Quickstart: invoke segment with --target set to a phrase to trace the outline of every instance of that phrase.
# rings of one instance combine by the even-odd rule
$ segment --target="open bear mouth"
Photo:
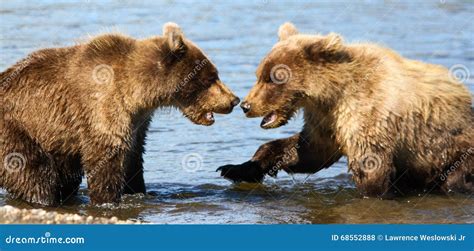
[[[204,123],[201,124],[205,125],[212,125],[215,121],[213,112],[207,112],[202,115],[201,114],[201,119]]]
[[[274,128],[278,127],[284,124],[287,120],[283,115],[276,112],[270,112],[269,114],[265,115],[261,122],[260,126],[265,129]]]
[[[195,124],[200,125],[209,126],[213,124],[215,122],[214,113],[210,111],[206,112],[196,113],[183,112],[184,116],[189,119],[189,120]]]
[[[213,124],[215,120],[214,117],[214,113],[212,112],[206,112],[206,114],[205,112],[203,116],[202,114],[203,119],[207,122],[212,124],[212,122]]]
[[[281,110],[273,111],[264,116],[260,124],[261,128],[266,129],[276,128],[284,125],[287,124],[290,119],[295,115],[297,110],[289,109],[291,110]]]
[[[260,126],[263,128],[268,128],[277,121],[278,115],[274,112],[268,113],[270,114],[265,115],[261,122]]]

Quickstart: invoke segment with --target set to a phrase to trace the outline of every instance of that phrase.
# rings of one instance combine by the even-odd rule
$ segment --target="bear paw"
[[[216,171],[221,171],[221,176],[225,178],[234,182],[240,182],[259,183],[263,181],[265,174],[261,167],[255,162],[248,161],[244,163],[239,165],[226,165],[219,167]]]

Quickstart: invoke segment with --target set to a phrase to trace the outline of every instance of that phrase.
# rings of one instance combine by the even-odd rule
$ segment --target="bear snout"
[[[216,107],[211,111],[221,114],[228,114],[232,112],[234,107],[236,106],[240,103],[240,99],[239,98],[234,96],[234,98],[231,98],[231,99],[230,103],[227,103],[217,107]]]
[[[233,107],[237,106],[240,102],[240,99],[237,97],[236,97],[232,100],[231,105]]]
[[[242,109],[244,113],[245,113],[249,112],[251,107],[249,103],[247,102],[242,102],[242,104],[240,106]]]

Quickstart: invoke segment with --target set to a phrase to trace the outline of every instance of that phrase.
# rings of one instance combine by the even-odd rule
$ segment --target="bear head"
[[[164,106],[170,106],[178,108],[183,114],[195,124],[206,125],[212,125],[214,121],[213,113],[228,114],[240,101],[220,79],[216,67],[194,43],[186,38],[178,25],[174,23],[166,23],[163,27],[163,36],[142,40],[145,46],[140,46],[140,59],[135,67],[139,76],[143,76],[142,82],[148,85],[143,92],[147,93],[149,102],[151,107]]]
[[[326,102],[331,94],[331,78],[337,74],[335,65],[349,63],[352,57],[344,45],[341,36],[331,33],[325,36],[317,35],[300,35],[294,25],[290,23],[285,23],[278,29],[279,41],[261,62],[256,71],[257,81],[241,105],[247,117],[264,117],[260,126],[265,129],[278,127],[283,125],[300,109],[315,101]]]

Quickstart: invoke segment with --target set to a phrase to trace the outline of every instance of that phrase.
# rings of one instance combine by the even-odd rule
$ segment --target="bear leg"
[[[57,163],[61,161],[59,172],[57,194],[57,200],[63,203],[77,195],[78,191],[79,191],[79,187],[82,181],[82,178],[84,174],[83,169],[81,162],[80,156],[72,156],[68,157],[61,158]]]
[[[450,165],[444,170],[441,176],[441,181],[444,181],[441,186],[441,190],[445,192],[456,191],[456,192],[473,193],[474,191],[474,147],[469,146],[467,149],[467,147],[459,154],[457,159]]]
[[[221,176],[236,182],[244,181],[249,182],[261,182],[265,174],[275,176],[282,169],[290,173],[314,173],[322,169],[330,166],[340,158],[341,154],[338,150],[338,148],[329,138],[322,140],[322,135],[318,144],[313,143],[315,135],[312,135],[313,139],[302,135],[307,135],[304,131],[291,137],[272,141],[261,145],[254,155],[251,160],[239,165],[226,165],[218,168],[217,171],[221,171]]]
[[[225,165],[220,167],[215,171],[220,171],[222,176],[227,179],[237,182],[262,182],[264,177],[267,173],[273,176],[276,176],[277,172],[285,165],[293,164],[297,162],[296,146],[299,138],[299,133],[291,137],[271,141],[260,146],[250,161],[237,165]]]
[[[145,151],[145,145],[146,135],[151,120],[151,116],[149,116],[140,124],[138,124],[134,130],[135,132],[135,138],[133,143],[131,149],[127,152],[125,160],[125,181],[124,194],[130,194],[141,193],[145,194],[146,192],[145,184],[143,174],[143,155]]]
[[[396,190],[396,184],[391,184],[392,177],[395,173],[395,167],[393,163],[393,159],[391,154],[385,152],[372,150],[367,150],[362,154],[354,156],[348,156],[349,160],[349,168],[353,173],[353,178],[359,191],[360,191],[362,195],[371,197],[388,198],[394,196],[389,192],[392,187]]]
[[[126,148],[122,146],[109,147],[98,144],[91,144],[93,147],[82,150],[82,158],[86,174],[90,199],[92,204],[117,203],[120,201],[121,196],[125,182],[124,160],[125,158]]]
[[[0,121],[0,128],[3,134],[2,143],[0,146],[0,187],[3,187],[13,198],[17,198],[32,203],[36,203],[49,206],[57,204],[57,197],[56,199],[58,174],[53,157],[47,153],[35,142],[26,134],[21,130],[10,124],[6,126],[5,121]]]

